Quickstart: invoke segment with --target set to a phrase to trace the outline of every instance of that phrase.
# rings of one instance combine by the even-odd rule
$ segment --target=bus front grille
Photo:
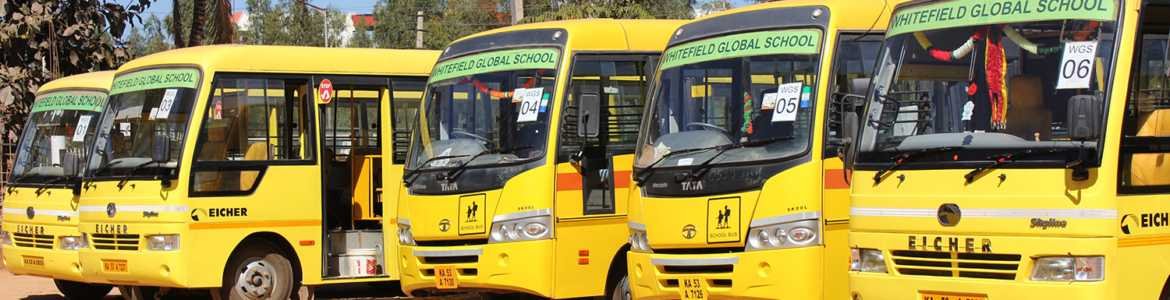
[[[24,233],[13,233],[13,241],[16,246],[21,247],[28,248],[51,249],[53,248],[54,239],[53,235],[32,234]]]
[[[92,234],[92,242],[94,249],[103,250],[123,250],[134,251],[139,250],[140,236],[136,234]]]
[[[917,276],[955,277],[1003,280],[1014,280],[1018,271],[1021,255],[1017,254],[1002,254],[920,251],[906,250],[891,250],[892,259],[899,274]]]

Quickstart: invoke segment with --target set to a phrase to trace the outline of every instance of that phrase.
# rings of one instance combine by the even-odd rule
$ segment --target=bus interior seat
[[[1037,76],[1020,75],[1012,77],[1009,82],[1007,121],[1006,132],[1030,141],[1036,140],[1038,135],[1039,140],[1051,140],[1052,113],[1044,101],[1042,79]]]
[[[268,148],[267,143],[259,142],[261,143],[250,143],[244,155],[244,160],[248,161],[263,160],[269,159]],[[259,173],[252,171],[241,172],[239,176],[239,186],[241,190],[250,189],[257,179]]]
[[[1134,153],[1130,162],[1130,181],[1132,186],[1165,185],[1170,184],[1170,164],[1167,160],[1167,154],[1161,153]],[[1138,128],[1137,136],[1165,136],[1170,135],[1170,108],[1162,108],[1141,114],[1137,120]]]

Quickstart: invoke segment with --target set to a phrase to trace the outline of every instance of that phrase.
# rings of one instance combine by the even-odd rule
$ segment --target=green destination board
[[[559,60],[560,52],[554,48],[534,48],[532,49],[522,49],[494,51],[466,56],[440,62],[435,67],[428,83],[477,74],[502,71],[532,69],[555,69]]]
[[[1105,21],[1113,20],[1116,15],[1116,5],[1113,0],[957,0],[926,5],[916,6],[898,11],[891,19],[891,24],[887,34],[893,36],[905,33],[968,26],[1074,19]]]
[[[111,95],[144,90],[168,88],[196,88],[199,80],[200,75],[198,70],[191,68],[179,68],[175,69],[158,69],[141,71],[119,76],[114,79],[111,89]]]
[[[703,62],[731,58],[751,56],[781,54],[818,54],[819,50],[821,31],[816,29],[791,29],[743,33],[724,36],[691,42],[672,47],[665,52],[663,56],[662,69]]]
[[[108,97],[103,92],[89,91],[60,91],[46,94],[38,97],[31,109],[33,113],[45,111],[66,110],[103,111]]]

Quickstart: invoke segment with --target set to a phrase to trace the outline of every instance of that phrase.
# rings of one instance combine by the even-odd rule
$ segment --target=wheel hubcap
[[[273,281],[275,272],[272,267],[263,261],[255,261],[245,265],[236,282],[236,290],[249,299],[266,299],[271,296]]]

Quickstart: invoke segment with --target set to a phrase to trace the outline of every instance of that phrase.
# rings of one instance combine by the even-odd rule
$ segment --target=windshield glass
[[[424,168],[440,168],[460,166],[481,166],[532,160],[543,156],[548,133],[549,113],[555,86],[559,50],[551,48],[495,51],[448,60],[437,64],[430,80],[421,130],[416,133],[406,168],[413,170]]]
[[[11,183],[52,183],[81,175],[87,151],[93,142],[96,126],[91,126],[96,122],[107,101],[106,92],[77,90],[48,93],[38,96],[33,105],[18,146],[17,156],[13,166]]]
[[[198,70],[185,68],[181,69],[161,69],[141,71],[119,76],[114,79],[107,111],[99,124],[94,154],[90,160],[89,176],[173,176],[179,160],[193,106],[200,75]]]
[[[1015,1],[1016,5],[1006,5],[998,1],[967,0],[936,3],[903,9],[894,14],[868,101],[868,110],[859,148],[859,162],[890,162],[896,155],[909,151],[936,149],[951,149],[970,152],[953,155],[939,155],[948,161],[987,160],[1001,152],[1035,148],[1057,149],[1084,148],[1091,150],[1100,134],[1114,52],[1115,10],[1113,1]],[[1041,155],[1028,158],[1045,159]]]
[[[770,160],[804,153],[809,144],[812,120],[822,31],[815,29],[789,29],[735,34],[686,43],[669,48],[664,54],[655,91],[637,155],[636,167],[645,168],[656,162],[658,166],[685,166],[713,159],[712,164]],[[712,158],[718,151],[694,151],[714,147],[734,148],[723,152],[718,158]],[[669,153],[681,151],[689,153],[661,159]]]

